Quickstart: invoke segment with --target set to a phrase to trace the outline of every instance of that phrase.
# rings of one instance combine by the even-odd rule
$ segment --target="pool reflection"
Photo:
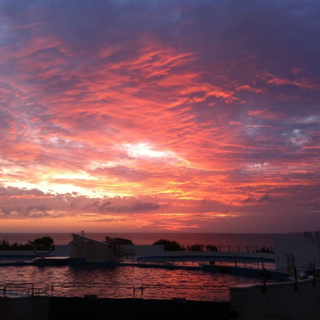
[[[125,266],[109,268],[104,266],[91,266],[65,266],[53,267],[19,266],[1,267],[0,280],[0,284],[12,282],[28,283],[32,282],[36,286],[47,287],[50,292],[55,296],[81,297],[90,294],[94,294],[101,298],[129,298],[131,297],[149,299],[159,299],[184,298],[190,300],[215,301],[229,301],[229,287],[244,283],[248,284],[261,283],[259,279],[250,278],[223,274],[215,274],[198,270],[188,270],[180,269],[174,270],[166,269],[142,268],[135,266]]]

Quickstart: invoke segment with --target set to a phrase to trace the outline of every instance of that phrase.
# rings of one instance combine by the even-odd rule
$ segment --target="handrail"
[[[43,288],[39,288],[33,283],[10,283],[0,284],[0,296],[10,298],[21,296],[29,297],[40,296],[59,296],[63,295],[63,291],[67,289],[66,294],[70,288],[70,294],[75,295],[81,291],[81,295],[86,295],[86,288],[93,290],[98,287],[100,292],[101,291],[108,294],[106,290],[114,296],[113,292],[117,292],[117,297],[126,298],[130,297],[143,299],[144,295],[151,296],[172,296],[175,292],[179,295],[184,295],[183,292],[187,292],[191,289],[201,289],[201,286],[184,284],[185,285],[151,284],[142,284],[140,285],[128,283],[116,283],[118,284],[102,282],[84,283],[62,282],[54,282]],[[219,293],[226,293],[226,300],[230,299],[230,288],[225,285],[218,285],[210,287],[210,290]],[[83,287],[85,290],[78,290]]]
[[[43,296],[47,295],[48,288],[41,288],[37,287],[32,283],[5,283],[7,284],[0,285],[0,294],[1,292],[3,297],[9,297],[21,295],[22,296],[32,296],[30,297],[37,296]]]
[[[139,294],[138,298],[143,299],[144,294],[149,291],[149,293],[157,290],[170,291],[176,291],[185,290],[186,292],[197,287],[197,285],[183,285],[149,284],[145,284],[137,285],[129,283],[121,283],[113,284],[115,283],[96,282],[84,283],[62,282],[53,282],[50,286],[44,289],[37,288],[33,283],[28,283],[24,284],[18,283],[8,283],[4,285],[0,285],[0,292],[3,291],[5,297],[7,292],[13,289],[13,286],[20,288],[24,286],[25,291],[28,295],[33,296],[37,296],[46,294],[48,296],[60,296],[64,289],[72,289],[72,294],[80,291],[76,289],[85,288],[89,288],[93,290],[97,288],[113,291],[124,290],[122,296],[123,298],[127,297],[137,298],[137,294]],[[230,289],[229,286],[223,285],[218,285],[210,287],[210,289],[216,292],[224,292],[229,293]],[[25,288],[29,284],[29,288]],[[127,289],[127,293],[125,292]]]
[[[40,246],[36,245],[34,246],[33,251],[35,254],[40,256],[42,260],[43,259],[44,259],[46,255],[49,255],[53,250],[54,247],[51,243],[48,250],[38,250],[38,247]]]

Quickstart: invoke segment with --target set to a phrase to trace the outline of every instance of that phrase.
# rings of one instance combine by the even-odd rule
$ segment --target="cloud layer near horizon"
[[[315,228],[320,221],[320,132],[319,26],[320,4],[314,1],[132,1],[0,1],[0,232],[22,230],[26,222],[32,220],[36,228],[47,227],[59,231],[61,218],[68,221],[64,227],[72,230],[81,223],[83,228],[142,231],[176,230],[214,232],[281,232]]]

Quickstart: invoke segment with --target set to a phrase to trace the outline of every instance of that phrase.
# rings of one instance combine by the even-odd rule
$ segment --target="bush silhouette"
[[[50,237],[46,236],[44,237],[35,239],[33,245],[34,243],[34,247],[38,250],[49,250],[51,245],[52,247],[54,242],[54,240]]]
[[[206,248],[207,251],[218,251],[218,248],[216,246],[212,245],[207,245]]]
[[[187,246],[187,250],[190,251],[203,251],[204,247],[204,245],[197,243],[192,245]]]
[[[185,249],[185,248],[181,246],[178,242],[174,241],[172,241],[164,239],[161,239],[153,243],[153,245],[164,245],[164,250],[167,251],[184,251]]]
[[[54,240],[50,237],[45,237],[47,236],[40,238],[33,240],[35,241],[30,241],[29,240],[27,244],[21,244],[16,242],[12,244],[11,244],[5,239],[4,238],[0,244],[0,250],[33,250],[34,247],[38,250],[49,250],[51,245],[52,247],[54,243]]]

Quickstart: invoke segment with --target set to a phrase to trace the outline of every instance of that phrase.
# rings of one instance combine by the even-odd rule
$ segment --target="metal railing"
[[[88,292],[88,288],[91,293],[99,291],[103,297],[130,298],[138,298],[142,299],[147,296],[147,298],[163,299],[169,296],[173,296],[174,291],[181,295],[184,293],[192,291],[205,290],[201,285],[179,285],[149,284],[134,285],[134,284],[108,283],[102,282],[78,283],[67,283],[65,282],[61,283],[57,282],[52,284],[50,289],[51,293],[50,296],[64,296],[68,293],[75,296],[85,296]],[[206,291],[210,290],[212,292],[225,294],[226,300],[230,300],[229,296],[230,288],[224,285],[219,285],[217,286],[210,286],[210,288],[205,288]],[[190,299],[192,295],[188,294]],[[167,293],[171,292],[171,294]]]
[[[36,287],[33,283],[8,283],[0,285],[0,295],[1,297],[10,298],[40,296],[47,296],[48,294],[48,290],[49,288]]]
[[[195,300],[212,301],[212,299],[198,299],[189,293],[193,291],[198,293],[201,292],[203,297],[207,297],[207,292],[210,291],[213,295],[217,297],[216,300],[230,301],[230,287],[223,285],[204,287],[200,285],[183,285],[149,284],[134,285],[134,284],[95,282],[87,283],[59,282],[55,282],[42,288],[41,288],[32,283],[12,283],[0,284],[0,297],[12,298],[40,296],[62,296],[66,297],[75,296],[80,297],[93,296],[104,298],[108,298],[159,299],[177,298]],[[95,295],[92,295],[93,292],[99,294]],[[223,299],[219,299],[218,297],[224,297]]]
[[[1,259],[0,257],[0,266],[18,265],[21,264],[21,265],[31,263],[34,258],[35,257],[16,257],[14,258],[5,258]]]
[[[218,251],[223,252],[257,252],[272,253],[274,252],[274,248],[272,246],[268,247],[262,246],[249,246],[231,245],[216,245]]]

